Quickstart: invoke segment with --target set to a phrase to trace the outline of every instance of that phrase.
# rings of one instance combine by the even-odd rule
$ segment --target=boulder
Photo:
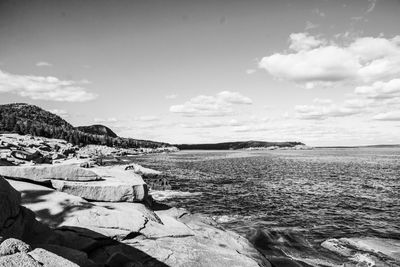
[[[154,212],[148,209],[145,205],[138,203],[104,203],[106,202],[92,203],[88,202],[79,197],[56,191],[40,185],[32,184],[20,181],[14,181],[10,180],[11,185],[22,192],[23,200],[22,204],[35,212],[39,221],[44,222],[53,227],[76,227],[85,228],[103,235],[103,237],[112,237],[118,239],[122,239],[132,233],[140,232],[149,221],[155,224],[160,224],[160,220]],[[91,240],[84,240],[88,246],[93,245]]]
[[[74,165],[52,165],[48,166],[31,166],[9,167],[0,167],[0,175],[8,178],[17,179],[23,179],[30,180],[36,182],[42,183],[50,181],[54,179],[58,180],[75,181],[92,181],[99,180],[100,176],[90,170],[85,169]]]
[[[90,171],[95,172],[99,177],[103,177],[101,181],[86,182],[76,182],[56,180],[52,180],[52,186],[56,189],[62,192],[81,197],[87,200],[94,201],[119,202],[134,202],[145,201],[148,196],[148,190],[147,186],[140,175],[127,171],[125,171],[123,166],[112,166],[108,167],[95,167],[90,169]]]
[[[42,265],[26,253],[17,253],[12,255],[1,257],[0,258],[0,267],[42,267]]]
[[[133,163],[125,167],[125,170],[130,170],[136,173],[137,174],[141,175],[146,178],[150,178],[159,177],[162,173],[159,171],[148,168],[146,168],[140,165],[136,164]]]
[[[31,251],[31,247],[29,245],[22,241],[14,238],[10,238],[5,240],[0,244],[0,257],[3,256],[11,255],[19,252],[23,252],[27,253],[27,252]]]

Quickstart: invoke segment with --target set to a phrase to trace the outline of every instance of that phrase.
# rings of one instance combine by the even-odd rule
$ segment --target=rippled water
[[[162,198],[165,203],[185,208],[193,212],[205,213],[212,216],[226,227],[248,237],[265,255],[287,255],[315,266],[337,266],[348,262],[358,266],[400,266],[400,148],[368,148],[346,149],[319,149],[302,151],[183,151],[178,153],[141,156],[133,159],[139,164],[166,172],[174,190]],[[387,245],[390,253],[382,253],[382,247]]]

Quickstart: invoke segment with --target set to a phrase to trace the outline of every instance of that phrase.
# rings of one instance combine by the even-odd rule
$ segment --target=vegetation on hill
[[[98,125],[99,134],[94,134],[86,131],[86,132],[74,127],[70,124],[60,117],[48,111],[44,110],[37,106],[21,103],[16,103],[14,104],[0,105],[0,132],[12,132],[20,134],[30,134],[34,136],[39,136],[51,138],[63,139],[75,145],[83,145],[92,144],[103,145],[126,148],[140,148],[138,147],[154,148],[168,146],[170,144],[144,140],[140,140],[129,138],[125,138],[117,137],[111,130],[104,126]],[[102,134],[104,129],[108,129],[107,135]],[[112,136],[113,133],[116,137]]]
[[[101,135],[107,136],[115,138],[118,137],[111,129],[103,125],[100,125],[96,124],[98,125],[82,126],[76,127],[76,129],[86,133],[92,134]]]
[[[242,142],[227,142],[221,143],[199,144],[178,144],[176,145],[179,149],[184,150],[194,149],[199,150],[232,150],[249,148],[254,147],[270,147],[274,146],[281,147],[293,147],[297,145],[304,145],[303,143],[299,142],[273,142],[251,141],[244,141]]]

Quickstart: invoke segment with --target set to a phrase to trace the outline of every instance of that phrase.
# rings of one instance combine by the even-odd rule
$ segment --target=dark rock
[[[78,267],[78,265],[53,253],[41,248],[36,248],[36,249],[28,253],[29,255],[43,266],[46,267]]]
[[[171,186],[169,182],[166,178],[154,178],[152,179],[145,179],[146,183],[148,184],[151,189],[156,190],[170,190],[171,188]]]
[[[66,259],[79,265],[80,266],[89,266],[92,264],[88,258],[88,255],[84,252],[62,246],[56,245],[47,244],[43,245],[40,245],[39,247],[58,255]]]
[[[140,262],[132,260],[132,259],[121,253],[117,252],[118,253],[114,253],[106,262],[107,266],[112,267],[122,267],[120,266],[127,267],[141,267],[143,266]]]
[[[5,179],[0,176],[0,236],[4,236],[1,233],[6,222],[11,218],[18,216],[18,215],[20,211],[21,196],[19,192],[14,189]]]

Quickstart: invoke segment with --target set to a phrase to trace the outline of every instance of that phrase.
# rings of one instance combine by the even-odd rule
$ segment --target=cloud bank
[[[87,81],[78,82],[66,80],[61,80],[55,77],[49,76],[18,75],[0,71],[0,93],[12,93],[23,97],[27,97],[36,100],[58,101],[63,102],[83,102],[95,99],[98,95],[85,91],[87,90],[79,85],[87,83]]]
[[[249,98],[237,92],[226,91],[222,91],[215,96],[209,96],[201,95],[193,98],[183,104],[179,105],[174,105],[170,107],[170,111],[174,113],[178,113],[187,116],[225,116],[233,114],[233,105],[248,105],[252,104],[252,100]]]
[[[366,37],[358,38],[347,44],[340,45],[333,42],[304,33],[292,33],[289,38],[289,52],[283,53],[276,53],[262,58],[259,63],[259,67],[266,70],[270,74],[279,79],[293,82],[304,86],[308,88],[312,88],[320,84],[351,81],[367,83],[376,81],[400,74],[400,35],[390,39],[379,37]]]

